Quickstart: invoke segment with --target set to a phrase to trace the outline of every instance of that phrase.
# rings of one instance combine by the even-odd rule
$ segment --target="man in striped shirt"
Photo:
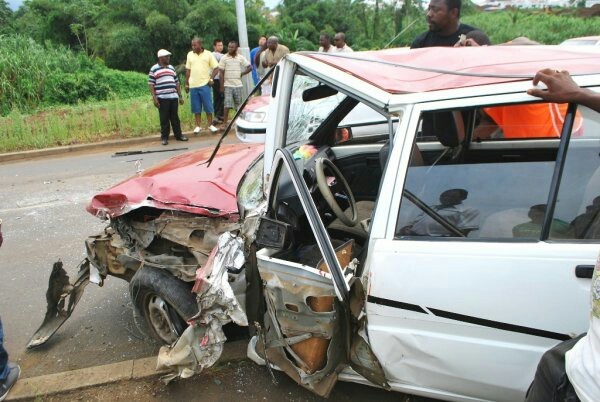
[[[158,62],[150,69],[148,82],[153,98],[154,105],[158,108],[160,121],[162,145],[167,145],[171,126],[176,141],[188,141],[188,138],[182,134],[178,112],[178,105],[183,105],[184,101],[180,89],[179,81],[177,75],[173,66],[169,64],[171,53],[164,49],[160,49],[157,54]]]

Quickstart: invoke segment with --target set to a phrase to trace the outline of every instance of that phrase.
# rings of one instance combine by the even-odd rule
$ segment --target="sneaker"
[[[218,130],[218,128],[213,125],[211,125],[210,124],[209,129],[212,133],[216,133]]]
[[[181,135],[180,137],[176,137],[176,140],[179,141],[188,141],[188,137],[184,136],[186,135]]]
[[[168,145],[168,141],[166,140],[162,140],[162,145]]]
[[[7,396],[9,392],[14,385],[17,381],[20,375],[21,371],[19,365],[15,363],[9,362],[8,364],[9,372],[7,377],[4,381],[0,382],[0,401],[3,401]]]
[[[202,129],[198,126],[197,125],[193,131],[194,134],[196,135],[200,134],[201,130]]]

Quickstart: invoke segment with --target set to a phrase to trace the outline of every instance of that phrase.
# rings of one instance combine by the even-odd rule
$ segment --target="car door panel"
[[[593,264],[597,253],[597,244],[520,243],[501,243],[446,241],[397,241],[375,240],[370,265],[384,268],[371,271],[367,310],[371,342],[374,352],[381,360],[390,381],[408,382],[438,389],[469,390],[471,397],[512,400],[514,396],[522,397],[533,377],[537,363],[543,352],[560,341],[586,331],[588,323],[589,279],[575,277],[575,266]],[[549,290],[561,289],[561,295]]]

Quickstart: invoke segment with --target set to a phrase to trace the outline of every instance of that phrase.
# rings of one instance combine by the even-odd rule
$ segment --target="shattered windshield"
[[[317,80],[304,74],[301,72],[297,72],[294,78],[290,103],[286,141],[286,145],[308,140],[315,131],[329,115],[341,102],[346,96],[338,92],[329,96],[322,96],[317,99],[312,100],[308,100],[305,94],[306,90],[317,88],[321,83]]]
[[[264,155],[261,155],[248,170],[240,185],[237,196],[240,206],[245,210],[251,210],[257,208],[263,198],[263,179]]]

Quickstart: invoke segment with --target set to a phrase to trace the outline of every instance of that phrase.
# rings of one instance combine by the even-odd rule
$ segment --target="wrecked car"
[[[272,71],[273,88],[268,120],[264,150],[243,145],[218,147],[194,161],[199,191],[188,180],[185,187],[177,187],[178,174],[162,185],[145,176],[185,166],[190,155],[177,157],[94,198],[90,211],[110,218],[109,229],[87,242],[89,259],[101,281],[107,274],[131,280],[132,298],[136,301],[136,277],[150,269],[156,277],[144,284],[149,295],[139,306],[156,333],[184,335],[162,338],[165,342],[176,341],[158,360],[184,378],[210,363],[219,352],[218,344],[209,340],[215,323],[236,322],[253,327],[247,355],[255,362],[286,373],[299,384],[326,397],[339,379],[450,401],[523,401],[542,353],[560,342],[587,331],[590,281],[600,238],[600,114],[574,104],[560,105],[543,102],[526,94],[535,73],[545,66],[569,70],[580,85],[600,91],[600,55],[546,46],[390,50],[345,54],[297,53],[286,56]],[[374,120],[372,135],[353,136],[356,126],[340,124],[358,106],[369,108],[387,121],[388,130],[382,134]],[[228,283],[245,313],[242,317],[235,302],[219,302],[214,289],[230,295]],[[239,160],[240,171],[230,176],[228,166]],[[329,111],[313,107],[329,97]],[[247,156],[226,159],[235,148]],[[216,196],[226,196],[227,206],[216,203]],[[302,100],[302,107],[290,107],[291,99]],[[185,298],[192,307],[178,307]],[[152,318],[166,325],[162,332]]]

